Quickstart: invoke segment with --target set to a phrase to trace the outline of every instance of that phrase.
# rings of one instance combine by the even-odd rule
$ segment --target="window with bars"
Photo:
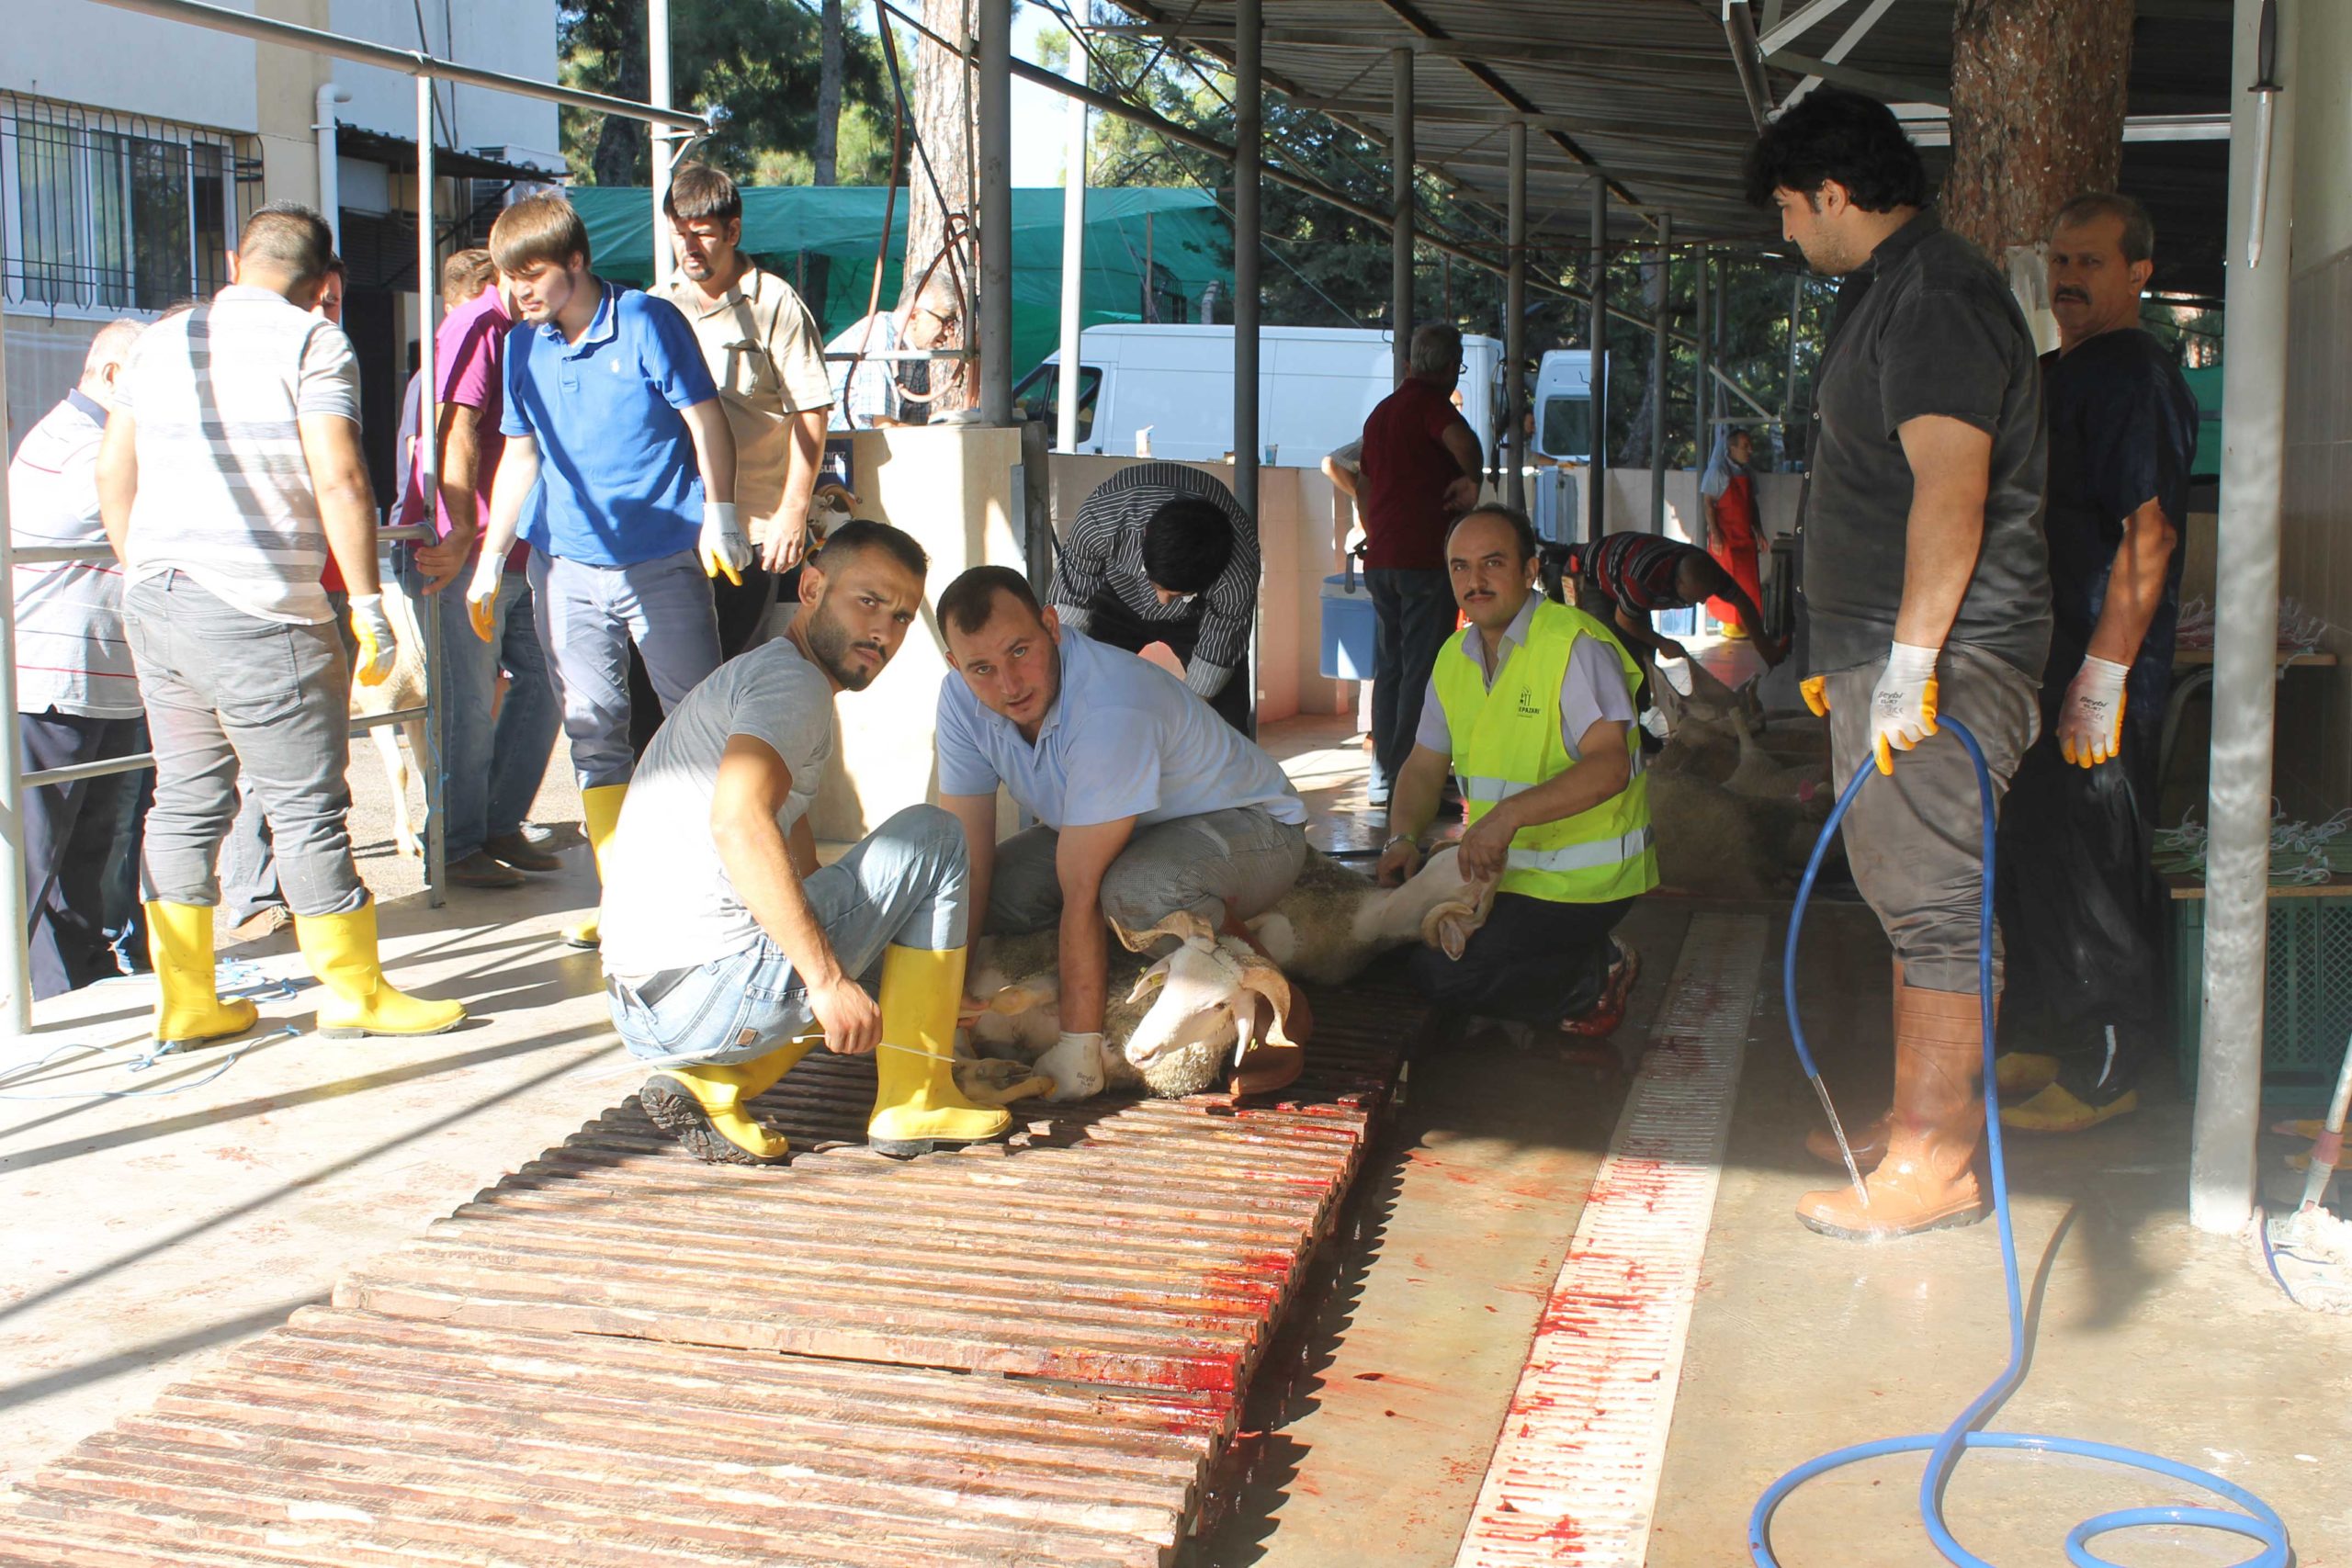
[[[0,93],[0,231],[5,231],[5,254],[0,256],[0,295],[9,306],[67,313],[157,312],[180,299],[208,296],[227,281],[225,255],[260,184],[260,164],[238,136],[161,120]]]

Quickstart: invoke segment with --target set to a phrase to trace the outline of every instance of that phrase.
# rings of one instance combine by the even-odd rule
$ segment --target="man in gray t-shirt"
[[[789,1156],[785,1136],[751,1117],[749,1105],[820,1042],[840,1055],[876,1054],[877,1090],[868,1137],[879,1153],[902,1157],[1001,1135],[1011,1124],[1005,1110],[977,1106],[958,1094],[950,1070],[968,937],[968,859],[958,822],[935,806],[909,807],[821,870],[807,815],[835,745],[834,695],[864,690],[894,655],[922,612],[927,558],[911,536],[882,524],[854,521],[838,528],[800,573],[800,611],[785,636],[721,666],[678,702],[639,761],[603,865],[602,951],[615,1025],[631,1052],[657,1067],[639,1094],[645,1111],[701,1159],[719,1163],[777,1164]]]
[[[1926,179],[1917,152],[1885,107],[1850,92],[1821,87],[1766,130],[1747,160],[1748,197],[1770,209],[1815,271],[1845,278],[1815,395],[1819,424],[1802,536],[1804,602],[1810,630],[1806,701],[1830,719],[1833,767],[1840,782],[1873,755],[1880,773],[1861,790],[1843,826],[1854,882],[1888,932],[1896,958],[1895,1106],[1854,1149],[1873,1170],[1866,1201],[1846,1187],[1806,1194],[1799,1218],[1819,1233],[1865,1240],[1974,1222],[1984,1213],[1972,1162],[1981,1134],[1979,989],[1981,890],[1983,824],[1974,767],[1956,737],[1939,733],[1938,717],[1960,719],[1980,742],[1996,802],[2038,727],[2037,687],[2052,626],[2047,561],[2038,521],[2045,463],[2035,351],[2017,306],[1991,264],[1926,209]],[[1843,1159],[1826,1135],[1809,1140],[1816,1156]]]

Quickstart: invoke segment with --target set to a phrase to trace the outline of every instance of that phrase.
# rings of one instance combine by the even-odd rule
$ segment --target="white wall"
[[[332,0],[333,29],[341,33],[551,84],[556,74],[556,8],[552,0]],[[497,150],[496,155],[550,168],[562,167],[557,108],[551,104],[481,88],[447,85],[438,90],[456,147]],[[336,62],[333,79],[354,95],[338,111],[342,123],[413,140],[417,133],[413,79],[388,71]],[[421,44],[417,15],[422,6],[424,39]]]
[[[2293,42],[2288,63],[2296,125],[2294,249],[2298,271],[2352,247],[2352,8],[2336,0],[2305,0],[2295,7]]]
[[[0,87],[65,102],[153,116],[231,131],[255,132],[258,129],[255,92],[255,45],[243,39],[80,0],[11,0],[0,28]],[[230,8],[253,12],[254,0],[217,0]]]

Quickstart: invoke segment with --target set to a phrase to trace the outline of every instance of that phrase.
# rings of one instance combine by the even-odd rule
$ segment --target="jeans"
[[[542,641],[549,656],[574,768],[582,789],[626,784],[633,774],[635,753],[630,743],[629,649],[635,643],[666,713],[719,664],[717,621],[708,580],[691,550],[625,567],[598,567],[532,551],[528,571]]]
[[[1614,952],[1610,934],[1634,905],[1632,898],[1589,904],[1558,902],[1516,894],[1498,894],[1487,920],[1471,937],[1460,961],[1452,961],[1437,949],[1417,944],[1408,950],[1404,964],[1408,982],[1437,1009],[1449,1015],[1471,1015],[1550,1026],[1587,1011],[1599,1000]]]
[[[493,609],[494,640],[486,642],[475,634],[465,600],[456,583],[441,590],[438,643],[439,724],[427,727],[444,771],[442,795],[447,861],[454,863],[481,851],[485,840],[514,833],[537,792],[551,753],[559,718],[533,617],[529,585],[522,575],[511,572],[503,577]],[[403,549],[396,557],[395,574],[417,608],[420,627],[425,623],[424,574],[415,566],[413,552]],[[514,674],[505,703],[496,703],[496,681],[502,665]]]
[[[1189,909],[1217,928],[1231,917],[1247,919],[1269,909],[1295,885],[1306,860],[1305,829],[1278,821],[1262,808],[1246,807],[1177,818],[1137,830],[1103,875],[1099,899],[1104,918],[1131,933],[1147,931],[1173,912]],[[1007,935],[1043,930],[1057,921],[1064,903],[1055,863],[1058,834],[1039,826],[1016,834],[996,847],[987,930]]]
[[[1882,922],[1910,987],[1974,996],[1979,990],[1981,885],[1983,874],[1980,795],[1973,767],[1957,738],[1940,732],[1895,757],[1892,776],[1873,776],[1864,784],[1844,823],[1846,849],[1856,887]],[[1964,723],[1979,741],[1991,776],[1996,807],[2040,727],[2035,682],[1996,656],[1960,643],[1948,643],[1938,668],[1938,713]],[[1833,781],[1848,781],[1868,753],[1872,692],[1886,661],[1881,658],[1828,676]],[[2002,960],[1997,931],[1994,965],[1997,987]]]
[[[368,900],[351,857],[346,821],[351,802],[345,779],[350,671],[342,641],[333,625],[294,625],[259,620],[226,604],[175,570],[145,579],[126,593],[126,625],[156,757],[155,799],[148,819],[144,858],[145,885],[154,899],[209,908],[219,901],[214,859],[235,813],[238,778],[261,806],[275,851],[276,874],[294,914],[313,917],[356,910]]]
[[[967,942],[968,863],[961,825],[939,807],[917,806],[902,809],[836,862],[804,879],[805,894],[842,969],[872,987],[870,977],[890,945],[940,951],[962,947]],[[632,983],[612,978],[607,987],[616,1029],[633,1055],[657,1063],[725,1065],[754,1059],[808,1032],[816,1022],[804,984],[783,952],[763,933],[756,945],[690,970],[670,971]]]
[[[1364,574],[1376,618],[1372,719],[1372,735],[1379,776],[1393,784],[1409,755],[1435,662],[1456,622],[1456,606],[1446,573],[1437,570],[1367,569]]]
[[[143,770],[30,788],[22,795],[21,814],[32,997],[39,999],[59,995],[120,972],[107,930],[106,889],[120,850],[125,801],[138,796]],[[28,773],[137,754],[143,747],[143,721],[135,717],[90,717],[51,710],[19,716],[20,765]]]
[[[1137,654],[1155,643],[1163,643],[1189,668],[1198,641],[1199,610],[1184,620],[1148,623],[1136,616],[1108,589],[1097,592],[1088,611],[1087,635],[1097,641]],[[1246,663],[1234,671],[1215,697],[1203,699],[1231,727],[1245,736],[1254,735],[1251,673]]]

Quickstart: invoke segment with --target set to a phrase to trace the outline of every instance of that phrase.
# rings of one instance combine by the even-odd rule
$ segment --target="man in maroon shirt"
[[[1366,535],[1365,573],[1376,616],[1372,732],[1375,757],[1370,804],[1385,807],[1392,782],[1412,750],[1420,704],[1438,654],[1454,626],[1454,604],[1445,568],[1444,541],[1450,523],[1476,502],[1483,455],[1477,437],[1451,400],[1462,368],[1462,334],[1452,325],[1430,324],[1418,329],[1410,341],[1408,378],[1373,411],[1364,426],[1357,498]]]

